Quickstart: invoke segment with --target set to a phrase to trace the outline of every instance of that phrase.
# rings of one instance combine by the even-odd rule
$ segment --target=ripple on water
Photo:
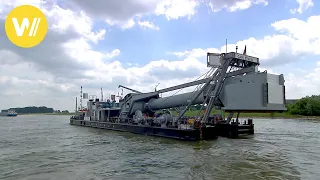
[[[83,179],[166,179],[275,179],[317,179],[320,174],[318,170],[319,165],[320,143],[319,122],[287,120],[255,120],[256,134],[245,138],[235,139],[219,138],[213,141],[191,142],[184,142],[168,139],[95,129],[72,126],[68,125],[68,116],[20,116],[9,121],[5,120],[0,120],[0,179]]]

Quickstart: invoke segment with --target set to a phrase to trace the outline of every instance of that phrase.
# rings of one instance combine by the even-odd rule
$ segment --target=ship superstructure
[[[8,109],[10,110],[3,110],[0,112],[0,116],[8,116],[12,117],[13,116],[17,116],[18,115],[16,111],[14,110]]]
[[[93,97],[87,102],[87,109],[83,112],[79,112],[70,118],[70,124],[124,131],[142,134],[190,140],[209,139],[213,139],[220,135],[236,137],[240,134],[254,134],[254,125],[251,118],[247,120],[242,124],[239,123],[239,114],[242,112],[281,112],[285,110],[285,92],[284,79],[283,75],[270,74],[266,71],[262,72],[258,72],[259,58],[246,55],[234,52],[230,53],[207,53],[207,65],[210,69],[201,79],[152,92],[142,92],[120,85],[119,87],[125,88],[132,91],[116,103],[115,98],[110,101],[105,102]],[[187,93],[173,95],[166,97],[160,97],[160,94],[189,87],[197,86],[194,91]],[[201,104],[201,108],[196,116],[192,117],[186,117],[185,114],[190,107],[197,104]],[[229,112],[228,117],[224,117],[224,114],[211,116],[212,109],[219,109],[223,112]],[[180,108],[179,114],[175,117],[171,110],[175,108]],[[235,112],[236,114],[236,120],[232,121]]]

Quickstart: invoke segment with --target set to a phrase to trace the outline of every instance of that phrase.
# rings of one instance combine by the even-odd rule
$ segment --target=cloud
[[[159,27],[155,25],[151,22],[147,21],[140,21],[137,23],[141,26],[140,27],[144,28],[148,28],[153,29],[158,31],[161,29]]]
[[[132,27],[136,25],[143,17],[155,14],[159,16],[165,16],[169,20],[178,19],[183,17],[187,17],[189,18],[197,13],[197,8],[202,4],[206,4],[211,10],[215,12],[219,11],[223,9],[227,9],[232,12],[239,10],[247,9],[254,5],[261,4],[266,5],[268,4],[267,0],[223,0],[225,1],[217,0],[129,0],[115,1],[97,0],[93,1],[81,0],[71,0],[63,3],[66,7],[76,11],[77,10],[82,10],[88,13],[90,17],[103,20],[107,23],[112,26],[116,25],[121,27],[123,29],[127,29]],[[137,24],[141,26],[141,22]]]
[[[266,0],[223,0],[225,1],[217,0],[165,0],[163,1],[157,5],[156,11],[155,11],[157,15],[165,15],[168,20],[173,19],[177,19],[183,17],[187,17],[189,18],[197,13],[197,8],[202,4],[206,4],[213,12],[217,12],[226,9],[231,12],[234,12],[240,10],[244,10],[249,8],[254,5],[262,4],[266,6],[269,2]]]
[[[267,67],[272,67],[281,65],[296,61],[307,55],[313,54],[316,55],[320,55],[320,36],[318,32],[320,31],[320,27],[318,26],[318,22],[320,22],[320,16],[311,16],[305,21],[299,20],[295,18],[284,20],[278,21],[271,24],[278,33],[273,35],[267,35],[261,39],[257,39],[251,36],[249,39],[239,41],[234,44],[228,44],[228,51],[235,51],[237,46],[239,47],[238,52],[242,52],[246,44],[247,47],[247,54],[254,56],[259,57],[262,64]],[[226,47],[224,46],[218,48],[209,48],[205,49],[197,48],[190,50],[182,52],[169,52],[169,54],[173,54],[179,57],[192,57],[201,58],[205,57],[207,52],[219,53],[225,52]]]
[[[30,49],[23,49],[15,46],[4,36],[0,36],[0,71],[1,79],[0,83],[1,89],[0,97],[1,101],[0,107],[7,106],[14,106],[18,102],[19,97],[22,102],[27,97],[26,103],[30,105],[34,105],[39,104],[35,96],[42,98],[46,96],[63,98],[67,94],[74,92],[76,85],[69,82],[76,82],[89,77],[82,73],[97,67],[103,60],[115,57],[120,53],[120,49],[115,49],[110,52],[102,52],[94,51],[90,44],[96,44],[105,37],[106,29],[101,29],[95,32],[93,30],[93,21],[83,12],[76,12],[62,8],[56,5],[49,5],[47,1],[34,0],[32,1],[11,1],[1,4],[0,23],[4,24],[5,17],[12,8],[25,3],[31,3],[39,8],[45,13],[50,26],[46,37],[40,45]],[[0,33],[5,35],[4,28],[0,28]],[[3,101],[10,104],[2,104]],[[13,100],[13,96],[18,100]]]
[[[158,15],[165,15],[168,20],[172,19],[176,19],[187,16],[188,17],[190,18],[192,16],[196,13],[196,6],[197,8],[200,4],[200,1],[188,0],[164,0],[158,4],[156,9],[155,12]]]
[[[205,49],[199,48],[194,48],[196,49],[188,50],[187,50],[183,52],[168,52],[168,54],[172,54],[177,56],[180,57],[188,57],[201,58],[206,56],[207,52],[216,53],[220,53],[221,51],[215,48],[209,48]]]
[[[313,0],[296,0],[299,5],[299,7],[294,9],[290,9],[290,12],[294,14],[297,13],[301,14],[306,10],[314,6]]]
[[[140,19],[141,16],[151,14],[156,8],[157,4],[157,0],[131,0],[113,1],[97,0],[93,1],[79,0],[73,0],[66,3],[65,4],[66,7],[71,9],[74,11],[85,11],[88,15],[88,16],[97,20],[103,20],[108,24],[112,26],[119,26],[123,29],[127,29],[132,27],[136,25],[137,19]]]
[[[258,69],[261,71],[266,70],[270,73],[274,73],[273,68],[285,65],[300,60],[308,55],[320,55],[320,39],[318,22],[320,22],[320,16],[311,16],[305,21],[299,20],[295,18],[275,22],[271,24],[279,34],[270,35],[266,36],[261,39],[257,39],[252,37],[248,39],[239,41],[234,44],[228,44],[228,51],[235,51],[237,46],[239,47],[238,52],[242,53],[245,46],[247,46],[247,54],[253,56],[260,58],[261,67]],[[301,71],[301,70],[290,73],[285,75],[287,90],[287,98],[299,98],[308,95],[319,94],[320,90],[320,62],[317,62],[317,67],[310,72]],[[213,47],[204,49],[200,48],[195,48],[191,50],[187,50],[182,52],[170,52],[167,54],[172,54],[180,58],[191,58],[205,59],[206,53],[211,52],[215,53],[220,52],[225,52],[225,46],[218,48]],[[282,72],[276,72],[277,75]]]
[[[225,46],[219,47],[198,48],[168,53],[178,56],[175,60],[155,60],[143,65],[132,64],[128,68],[120,62],[121,49],[96,50],[102,40],[108,41],[108,29],[97,29],[93,28],[99,18],[111,24],[126,28],[133,27],[136,23],[145,28],[152,28],[157,29],[156,25],[142,19],[147,14],[162,15],[169,19],[174,19],[191,16],[195,13],[199,3],[206,3],[199,1],[152,1],[138,0],[118,3],[114,1],[58,1],[59,5],[37,0],[4,1],[0,6],[0,20],[2,24],[7,13],[14,7],[20,4],[31,3],[41,8],[45,13],[48,19],[50,28],[47,36],[41,45],[28,50],[19,48],[11,44],[5,35],[0,37],[0,109],[11,107],[34,105],[38,106],[44,105],[58,109],[73,110],[75,97],[79,95],[79,89],[82,84],[84,91],[93,94],[100,95],[99,88],[103,87],[105,95],[118,93],[120,90],[116,87],[120,84],[145,92],[153,91],[155,86],[159,83],[158,89],[164,88],[194,80],[207,71],[205,57],[207,52],[224,52]],[[235,44],[228,44],[228,49],[235,49],[235,45],[239,45],[239,52],[243,51],[244,45],[247,45],[247,53],[261,58],[263,64],[269,71],[275,66],[294,61],[307,54],[319,54],[319,37],[317,24],[319,16],[312,16],[306,21],[292,19],[275,22],[272,25],[279,33],[267,36],[261,39],[251,38],[239,41]],[[293,97],[298,95],[317,92],[319,69],[315,69],[311,73],[293,74],[286,79],[289,95]],[[216,10],[236,6],[249,1],[216,1],[210,1],[214,6]],[[307,87],[299,86],[292,82],[300,78],[310,78],[304,80],[311,84]],[[264,4],[263,1],[250,1],[250,6],[259,3]],[[4,35],[4,28],[1,28],[0,33]],[[133,2],[132,9],[127,9]]]
[[[225,1],[217,0],[209,0],[208,5],[211,9],[213,12],[217,12],[223,10],[221,9],[226,9],[231,12],[234,12],[240,10],[244,10],[249,8],[254,5],[259,5],[261,4],[265,6],[268,5],[268,1],[266,0],[223,0]]]
[[[148,13],[153,12],[155,9],[158,1],[156,0],[131,0],[113,1],[97,0],[93,1],[79,0],[71,0],[70,3],[68,7],[74,9],[78,8],[86,12],[92,16],[96,18],[106,19],[110,19],[120,21],[125,21],[134,17],[135,16],[137,16]]]
[[[290,73],[285,77],[286,79],[286,89],[288,89],[291,91],[286,91],[286,96],[293,98],[299,98],[307,96],[316,95],[320,95],[320,61],[319,61],[316,68],[310,72],[296,72]]]

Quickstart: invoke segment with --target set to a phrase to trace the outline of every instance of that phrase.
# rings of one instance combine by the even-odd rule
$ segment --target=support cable
[[[173,94],[167,97],[162,98],[165,100],[161,101],[162,104],[164,102],[171,97],[175,95],[183,89],[185,88],[182,88]],[[200,76],[195,80],[194,81],[198,80],[199,79],[203,76],[207,77],[205,76],[211,71],[213,70],[211,69],[210,69],[210,70]]]

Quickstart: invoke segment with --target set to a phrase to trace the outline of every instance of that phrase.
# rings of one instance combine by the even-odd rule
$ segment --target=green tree
[[[299,100],[294,104],[291,104],[287,105],[288,112],[292,114],[298,115],[313,116],[320,116],[320,95],[314,95],[310,97],[310,96],[305,97]]]

